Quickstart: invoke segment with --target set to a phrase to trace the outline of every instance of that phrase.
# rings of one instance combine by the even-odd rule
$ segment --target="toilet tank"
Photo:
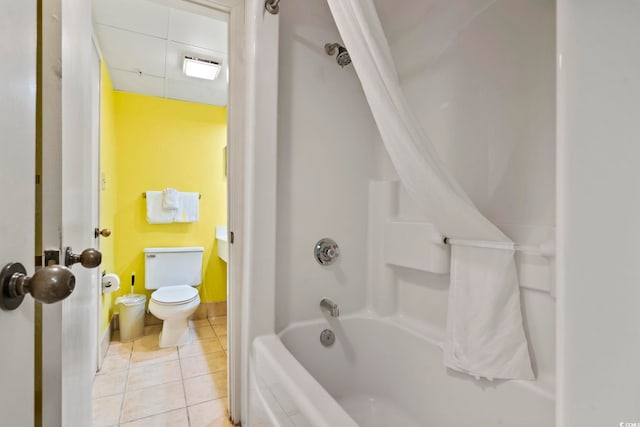
[[[202,267],[203,247],[166,247],[162,248],[144,248],[145,264],[145,289],[156,289],[169,286],[185,285],[196,286],[202,283]]]

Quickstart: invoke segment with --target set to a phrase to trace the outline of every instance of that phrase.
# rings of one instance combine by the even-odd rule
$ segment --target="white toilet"
[[[149,304],[149,311],[164,322],[160,336],[160,347],[168,347],[187,344],[190,340],[188,317],[195,312],[201,302],[196,286],[200,285],[202,280],[202,267],[203,247],[168,247],[166,248],[145,248],[145,289],[156,289],[152,294]]]

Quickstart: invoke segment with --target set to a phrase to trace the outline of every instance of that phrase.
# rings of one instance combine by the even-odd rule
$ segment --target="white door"
[[[36,52],[36,1],[0,0],[0,57],[5,58],[0,66],[0,148],[0,190],[2,205],[0,212],[0,267],[10,262],[20,262],[25,266],[29,274],[33,273],[34,260],[35,162]],[[27,296],[19,308],[14,311],[0,310],[0,424],[10,426],[33,426],[34,420],[33,406],[34,396],[34,333],[33,300]]]
[[[92,204],[91,88],[91,6],[89,0],[65,0],[61,2],[44,0],[43,15],[58,19],[43,19],[43,244],[46,249],[58,249],[62,246],[73,246],[77,253],[93,244]],[[0,0],[0,52],[5,59],[0,66],[0,148],[0,186],[2,197],[0,217],[0,263],[21,262],[29,275],[34,273],[35,121],[37,21],[35,1]],[[63,302],[44,306],[43,312],[43,425],[74,427],[91,425],[91,386],[96,338],[95,289],[97,270],[73,266],[76,283],[75,292]],[[21,427],[34,425],[34,334],[33,301],[28,295],[15,311],[0,310],[0,376],[0,412],[2,425]]]
[[[42,86],[43,120],[43,202],[43,245],[46,250],[71,247],[76,254],[94,246],[94,186],[93,167],[94,149],[92,142],[92,53],[91,0],[42,0],[43,64]],[[95,371],[97,331],[96,297],[98,268],[88,269],[76,264],[71,267],[76,279],[74,294],[62,302],[43,306],[43,414],[43,427],[86,427],[91,425],[91,386]]]

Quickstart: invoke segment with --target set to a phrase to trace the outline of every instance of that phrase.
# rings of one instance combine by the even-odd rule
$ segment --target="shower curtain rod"
[[[274,14],[278,14],[279,10],[279,5],[280,0],[266,0],[265,3],[265,8],[269,13]]]
[[[551,243],[544,243],[536,246],[530,245],[525,245],[513,244],[513,250],[527,254],[537,255],[544,257],[555,257],[555,246]],[[456,239],[452,239],[447,237],[443,237],[443,243],[451,245],[469,246],[489,248],[500,249],[507,249],[509,245],[502,242]]]

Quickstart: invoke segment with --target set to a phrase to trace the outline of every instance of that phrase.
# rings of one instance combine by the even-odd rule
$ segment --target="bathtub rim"
[[[283,381],[283,386],[287,389],[292,400],[300,410],[315,427],[360,427],[355,421],[334,398],[306,369],[285,346],[279,335],[273,334],[257,336],[252,347],[251,376],[256,382],[253,386],[261,401],[272,424],[279,427],[280,423],[274,415],[257,383],[256,359],[261,356]]]
[[[444,333],[438,330],[424,325],[417,326],[418,322],[411,318],[400,314],[396,314],[389,316],[381,316],[369,309],[365,309],[335,318],[325,316],[291,323],[275,334],[282,342],[282,336],[291,330],[302,327],[325,324],[331,325],[334,322],[340,322],[344,320],[367,320],[381,323],[397,328],[410,335],[414,338],[427,343],[437,348],[442,352],[444,347]],[[553,387],[549,384],[539,381],[540,377],[533,381],[523,380],[506,380],[515,385],[526,389],[545,399],[555,402],[556,396]],[[468,377],[474,381],[479,381],[470,377]]]

